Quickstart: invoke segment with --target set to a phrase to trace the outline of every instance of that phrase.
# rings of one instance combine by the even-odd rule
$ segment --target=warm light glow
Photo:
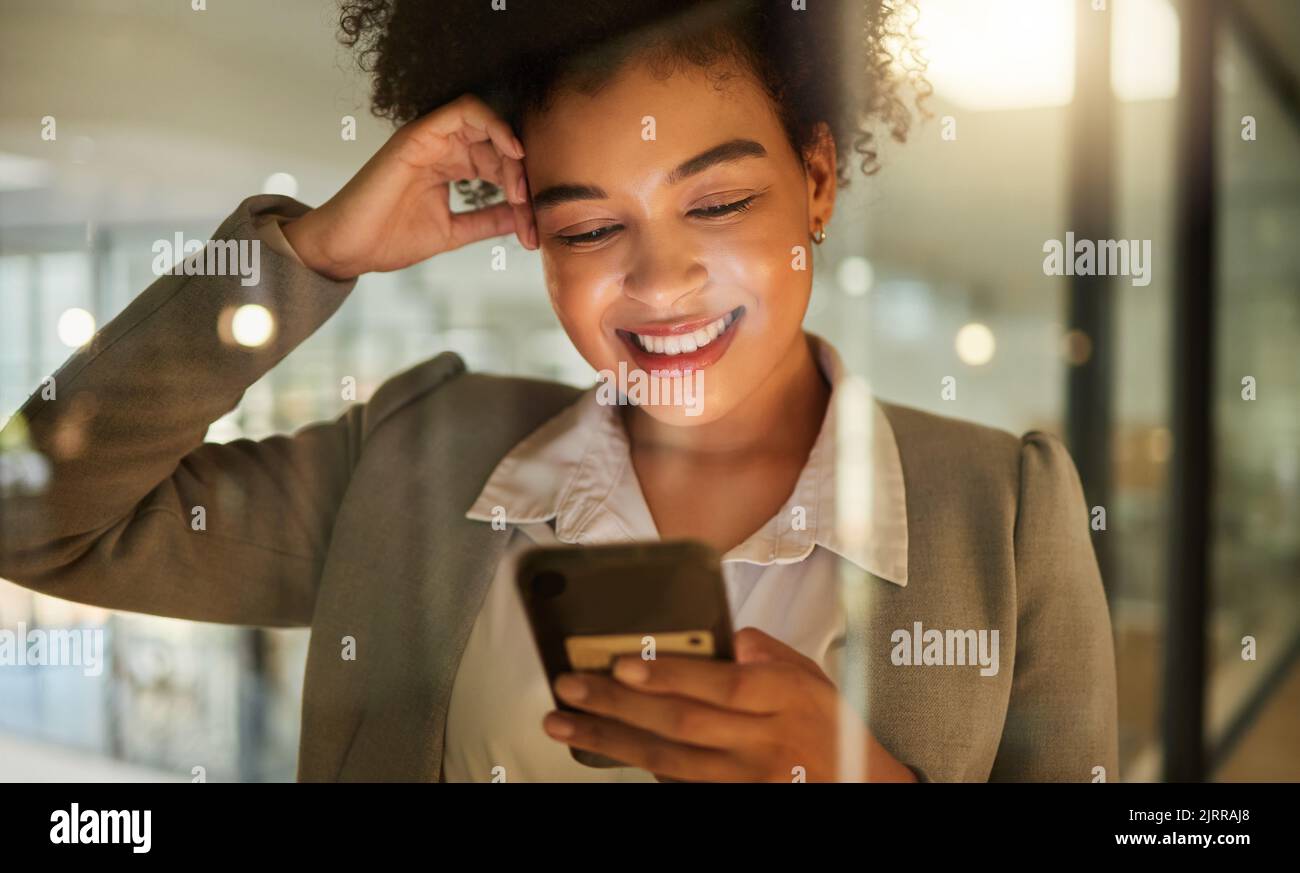
[[[1164,463],[1169,460],[1172,448],[1172,436],[1170,430],[1164,427],[1157,427],[1149,431],[1147,435],[1147,452],[1151,460],[1157,463]]]
[[[1061,348],[1064,359],[1073,366],[1082,366],[1091,358],[1092,350],[1092,342],[1090,336],[1082,330],[1074,329],[1068,332],[1062,337]]]
[[[57,324],[57,334],[61,342],[69,348],[78,348],[86,344],[93,337],[96,327],[94,316],[83,308],[69,308],[60,315]]]
[[[955,343],[955,349],[962,362],[971,366],[980,366],[988,363],[994,356],[996,345],[992,331],[986,325],[979,323],[968,323],[957,332]]]
[[[923,0],[915,32],[924,41],[920,49],[929,62],[926,76],[940,96],[964,108],[975,110],[1011,109],[1067,105],[1074,97],[1075,32],[1075,2],[1068,0]],[[1118,99],[1127,101],[1169,99],[1178,92],[1179,22],[1170,0],[1110,0],[1112,27],[1111,86]]]
[[[976,110],[1058,106],[1071,102],[1074,88],[1074,10],[1072,0],[922,0],[915,32],[924,41],[921,50],[929,63],[925,74],[939,95],[964,108]]]
[[[247,347],[260,347],[270,339],[274,328],[274,320],[271,314],[265,307],[255,304],[246,304],[236,309],[231,324],[231,332],[236,342]]]
[[[1116,97],[1127,101],[1169,99],[1177,95],[1179,76],[1179,23],[1177,14],[1168,0],[1113,0],[1111,84]]]

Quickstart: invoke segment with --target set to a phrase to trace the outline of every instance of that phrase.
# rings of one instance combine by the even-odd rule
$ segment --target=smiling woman
[[[301,779],[542,780],[1096,780],[1116,771],[1115,679],[1109,624],[1077,475],[1061,443],[1039,432],[1019,437],[877,401],[825,341],[802,330],[812,288],[811,248],[823,242],[851,168],[875,171],[874,126],[902,140],[909,124],[906,39],[912,4],[727,2],[460,4],[451,12],[415,0],[345,4],[341,30],[374,74],[374,109],[401,127],[333,198],[313,209],[279,195],[247,199],[215,236],[263,242],[269,251],[256,289],[227,276],[163,275],[61,370],[59,386],[115,398],[87,425],[56,399],[33,398],[19,421],[55,466],[48,490],[5,496],[0,574],[40,590],[117,608],[236,623],[311,625],[299,770]],[[575,348],[595,370],[699,381],[699,404],[629,403],[602,390],[470,374],[451,352],[395,377],[339,419],[258,443],[200,444],[206,427],[337,309],[362,273],[400,269],[449,250],[511,232],[540,259],[552,308]],[[681,539],[701,540],[721,555],[735,660],[621,658],[607,674],[565,674],[548,684],[513,581],[520,558],[538,545],[591,545]],[[953,627],[994,646],[973,670],[964,655],[899,663],[896,636],[926,627]],[[255,348],[224,343],[213,327],[232,307],[265,306],[277,330]],[[452,211],[452,184],[470,180],[476,208]],[[87,452],[60,455],[60,433],[75,425]],[[569,747],[626,764],[601,770],[577,763]],[[186,521],[203,506],[206,532],[196,536]]]

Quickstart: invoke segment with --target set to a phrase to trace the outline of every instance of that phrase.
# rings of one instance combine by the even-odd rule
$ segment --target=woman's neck
[[[722,418],[702,425],[688,427],[664,424],[637,407],[625,407],[625,424],[634,452],[672,453],[704,461],[722,455],[737,457],[785,456],[806,459],[820,431],[830,396],[830,388],[815,360],[808,336],[800,331],[791,347],[780,355],[780,363],[759,388]]]

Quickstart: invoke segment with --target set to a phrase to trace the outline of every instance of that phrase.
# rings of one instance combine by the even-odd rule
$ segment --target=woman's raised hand
[[[397,270],[475,241],[514,232],[525,248],[536,249],[537,237],[524,173],[522,144],[505,122],[478,97],[467,94],[401,127],[336,195],[319,207],[284,225],[285,237],[306,266],[335,280],[351,279],[365,273]],[[456,180],[483,179],[501,187],[509,201],[457,214],[450,210],[450,184]]]

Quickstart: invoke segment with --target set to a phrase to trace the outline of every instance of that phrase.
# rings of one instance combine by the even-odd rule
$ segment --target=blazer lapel
[[[404,426],[372,439],[366,453],[384,473],[382,501],[402,511],[385,513],[382,525],[373,519],[367,531],[373,564],[366,575],[375,585],[360,621],[373,641],[373,656],[366,664],[365,706],[361,721],[342,759],[338,779],[376,781],[438,781],[440,776],[447,715],[452,688],[468,638],[513,531],[464,517],[497,461],[516,443],[577,396],[573,388],[512,380],[495,381],[467,374],[446,385]],[[394,475],[393,457],[413,459]],[[368,464],[364,459],[355,474],[364,475]]]

